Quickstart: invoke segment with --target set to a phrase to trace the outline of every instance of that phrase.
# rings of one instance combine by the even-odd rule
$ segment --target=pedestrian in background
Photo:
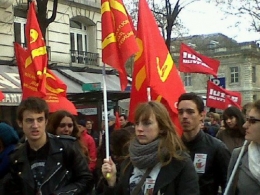
[[[243,127],[244,122],[245,124],[245,119],[242,113],[237,107],[231,106],[224,110],[223,114],[223,118],[225,129],[224,131],[219,131],[216,137],[226,144],[226,145],[231,153],[232,153],[233,149],[236,148],[240,147],[243,145],[245,138],[245,130]]]
[[[149,102],[140,104],[139,105],[136,110],[134,119],[135,123],[135,138],[130,142],[129,149],[129,157],[122,163],[119,179],[116,174],[117,170],[112,159],[105,159],[102,168],[102,172],[107,181],[109,188],[107,187],[104,194],[110,195],[113,194],[127,195],[132,194],[142,194],[187,195],[198,195],[199,193],[198,179],[190,158],[186,151],[185,147],[177,134],[167,110],[161,103],[154,101]],[[111,177],[105,177],[109,172]],[[117,178],[120,183],[116,184]]]
[[[235,171],[235,175],[231,183],[231,188],[227,191],[227,195],[256,195],[260,194],[260,168],[259,170],[260,155],[260,100],[258,100],[253,103],[246,119],[246,121],[243,126],[246,130],[245,139],[250,143],[244,147],[246,147],[243,154],[238,167]],[[233,151],[229,166],[228,173],[228,177],[230,177],[242,148],[235,148]]]
[[[199,177],[200,195],[217,195],[219,190],[219,186],[221,186],[223,192],[226,186],[227,178],[227,173],[228,165],[230,158],[230,153],[224,143],[201,130],[201,124],[204,119],[205,115],[204,107],[204,103],[201,97],[194,93],[184,93],[179,97],[177,106],[178,108],[178,116],[183,130],[183,134],[182,139],[185,145],[190,152],[191,157],[196,171]]]

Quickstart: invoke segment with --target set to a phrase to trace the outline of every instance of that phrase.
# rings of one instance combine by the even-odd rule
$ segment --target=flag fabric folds
[[[137,105],[141,102],[147,102],[147,88],[150,87],[151,91],[151,99],[159,101],[163,103],[167,108],[176,126],[181,127],[178,123],[177,113],[177,109],[176,105],[180,95],[185,92],[185,89],[177,69],[167,48],[164,40],[160,33],[157,25],[153,15],[146,1],[147,0],[140,0],[139,3],[138,24],[137,29],[137,40],[139,47],[139,51],[135,57],[132,86],[131,96],[130,101],[130,107],[129,120],[133,122],[133,117],[134,111]],[[179,132],[181,135],[181,131],[179,128]]]
[[[2,101],[5,97],[3,93],[2,92],[1,90],[0,93],[0,101]]]
[[[235,106],[241,109],[241,101],[242,103],[241,95],[239,92],[231,91],[225,89],[217,85],[210,81],[208,81],[207,86],[207,98],[206,105],[207,107],[211,107],[221,109],[223,110],[230,106]]]
[[[220,63],[220,61],[213,59],[198,53],[190,47],[182,43],[180,49],[179,68],[180,71],[183,72],[190,73],[194,73],[209,74],[215,76],[213,77],[217,77],[217,74]]]
[[[36,15],[35,7],[35,3],[34,1],[30,3],[29,10],[27,16],[27,20],[25,30],[27,45],[28,51],[31,57],[35,71],[36,71],[36,79],[38,84],[38,89],[41,93],[46,94],[46,75],[48,59],[46,46],[45,43]]]
[[[121,84],[121,90],[124,91],[128,83],[127,79],[127,75],[125,67],[125,64],[129,57],[136,53],[138,51],[138,47],[136,42],[134,33],[132,27],[132,22],[130,17],[126,11],[125,7],[122,0],[102,0],[102,10],[101,8],[102,16],[102,60],[104,63],[109,65],[116,69],[119,73],[120,80]]]
[[[23,94],[22,100],[31,96],[43,98],[47,103],[49,107],[50,112],[54,112],[61,109],[66,110],[70,112],[75,115],[77,115],[77,111],[75,107],[66,97],[66,93],[67,87],[51,70],[47,69],[46,74],[46,95],[44,95],[40,92],[38,90],[37,76],[33,64],[29,50],[22,48],[18,43],[14,43],[15,54],[17,61],[18,67],[21,83]]]

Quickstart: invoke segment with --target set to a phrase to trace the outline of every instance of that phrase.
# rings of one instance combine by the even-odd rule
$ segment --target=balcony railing
[[[87,52],[83,51],[71,50],[71,59],[72,63],[84,64],[89,65],[93,65],[98,66],[98,57],[99,57],[98,53]]]

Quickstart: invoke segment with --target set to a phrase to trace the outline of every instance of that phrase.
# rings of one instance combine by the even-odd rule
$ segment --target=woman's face
[[[151,142],[157,138],[159,134],[160,129],[159,131],[158,123],[156,119],[154,114],[151,114],[151,115],[148,120],[144,121],[141,116],[139,120],[139,121],[136,122],[135,127],[135,132],[137,139],[138,140],[140,144],[147,144]]]
[[[56,134],[59,135],[71,135],[73,130],[73,122],[71,118],[66,116],[61,120],[61,121],[56,131]]]
[[[225,121],[227,125],[230,129],[233,129],[237,124],[237,120],[235,116],[230,116],[232,117],[228,117]]]
[[[259,144],[260,144],[260,115],[255,109],[251,109],[248,114],[247,119],[243,126],[246,130],[246,132],[245,139],[249,141],[253,141]],[[257,120],[254,120],[255,119]]]

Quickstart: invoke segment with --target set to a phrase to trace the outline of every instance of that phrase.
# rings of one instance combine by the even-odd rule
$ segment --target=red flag
[[[38,91],[38,85],[36,77],[36,73],[34,69],[33,62],[30,55],[29,51],[23,48],[17,43],[14,44],[16,58],[17,60],[18,68],[21,80],[21,84],[23,93],[22,99],[25,99],[31,96],[44,98],[48,104],[50,112],[54,112],[58,110],[66,110],[70,112],[75,115],[77,115],[77,111],[75,107],[66,97],[66,93],[67,87],[51,70],[47,69],[46,74],[46,90],[47,92],[45,96]]]
[[[45,90],[46,80],[46,75],[48,59],[46,45],[40,28],[38,22],[36,15],[35,6],[35,2],[33,1],[34,2],[30,3],[29,9],[27,17],[27,21],[25,30],[28,50],[32,59],[36,74],[37,83],[39,83],[38,87],[38,91],[39,91],[44,94],[46,94],[46,88]]]
[[[127,13],[122,0],[102,0],[102,11],[101,9],[102,15],[102,61],[107,64],[118,70],[121,84],[121,91],[125,90],[128,82],[127,79],[127,75],[126,71],[125,66],[127,59],[138,51],[138,47],[135,38],[131,24],[130,16]]]
[[[0,93],[0,101],[2,101],[5,97],[3,93],[2,92],[1,90]]]
[[[115,130],[119,130],[121,127],[119,114],[117,111],[115,114],[116,119],[115,120]]]
[[[138,21],[137,38],[140,50],[136,55],[133,74],[132,91],[131,91],[129,120],[133,120],[133,114],[136,107],[140,102],[147,102],[147,87],[151,87],[151,99],[159,101],[163,103],[167,108],[176,126],[179,127],[179,133],[181,134],[180,126],[178,121],[176,104],[180,95],[185,92],[184,86],[175,65],[167,48],[165,42],[160,33],[154,17],[145,0],[139,0],[139,10]]]
[[[217,85],[210,81],[208,81],[207,86],[207,99],[206,104],[208,107],[212,107],[224,110],[225,109],[230,106],[235,106],[241,109],[241,95],[239,92],[231,91],[225,89]]]
[[[194,50],[183,43],[181,45],[180,51],[179,68],[181,72],[193,73],[197,73],[208,74],[212,75],[217,78],[217,74],[220,63],[219,61],[200,54]]]

